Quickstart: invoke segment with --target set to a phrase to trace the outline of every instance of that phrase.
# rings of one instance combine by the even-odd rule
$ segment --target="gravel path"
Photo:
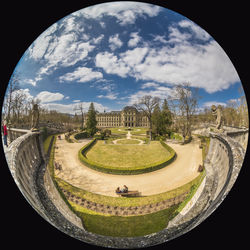
[[[141,192],[141,195],[152,195],[168,191],[183,185],[192,180],[198,176],[198,165],[202,163],[202,151],[199,147],[199,143],[195,141],[185,145],[167,143],[177,152],[177,157],[175,161],[165,168],[148,173],[137,175],[126,175],[126,176],[106,174],[91,169],[83,165],[78,159],[77,155],[80,148],[89,142],[89,140],[83,140],[79,143],[68,143],[62,136],[62,140],[57,140],[56,142],[55,161],[61,164],[63,170],[55,170],[55,174],[66,181],[75,186],[95,193],[116,197],[117,196],[114,191],[118,186],[122,187],[125,183],[131,190],[137,190]]]

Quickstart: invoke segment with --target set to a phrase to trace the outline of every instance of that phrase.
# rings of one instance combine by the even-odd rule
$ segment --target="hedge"
[[[154,171],[162,168],[168,165],[175,160],[176,156],[176,152],[170,147],[162,141],[160,141],[161,145],[165,148],[170,152],[170,155],[168,159],[162,162],[158,162],[151,165],[141,166],[136,166],[132,168],[126,167],[128,168],[120,167],[115,167],[102,165],[98,163],[94,162],[90,160],[86,157],[86,153],[95,145],[96,142],[96,138],[89,143],[80,149],[78,153],[79,160],[85,164],[83,165],[85,165],[90,168],[98,171],[111,174],[124,175],[132,175],[146,173]]]
[[[80,132],[82,133],[78,133],[74,135],[74,137],[76,140],[83,139],[87,138],[89,136],[87,132]]]

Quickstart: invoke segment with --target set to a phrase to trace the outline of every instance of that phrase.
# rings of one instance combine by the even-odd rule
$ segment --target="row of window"
[[[109,123],[105,122],[99,122],[98,121],[97,126],[104,127],[118,127],[123,125],[124,124],[118,123],[113,123],[107,122]],[[146,127],[149,125],[146,123],[140,123],[135,125],[138,126]],[[132,123],[125,123],[124,125],[127,126],[133,126],[136,124]]]

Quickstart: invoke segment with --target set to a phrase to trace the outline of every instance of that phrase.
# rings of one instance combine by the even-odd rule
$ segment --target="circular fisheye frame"
[[[218,43],[204,30],[192,21],[177,13],[159,6],[140,2],[122,2],[98,4],[79,10],[54,23],[33,42],[24,54],[13,72],[6,91],[2,111],[2,134],[3,148],[10,171],[18,187],[26,199],[41,216],[61,231],[81,241],[98,246],[123,249],[148,247],[163,243],[182,235],[197,226],[217,208],[231,189],[243,164],[248,141],[248,111],[245,94],[238,74],[228,57]]]

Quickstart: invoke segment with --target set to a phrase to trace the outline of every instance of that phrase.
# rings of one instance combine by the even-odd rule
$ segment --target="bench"
[[[139,196],[140,195],[139,191],[129,191],[125,193],[120,192],[122,193],[117,193],[117,192],[115,193],[123,197],[132,197]]]

